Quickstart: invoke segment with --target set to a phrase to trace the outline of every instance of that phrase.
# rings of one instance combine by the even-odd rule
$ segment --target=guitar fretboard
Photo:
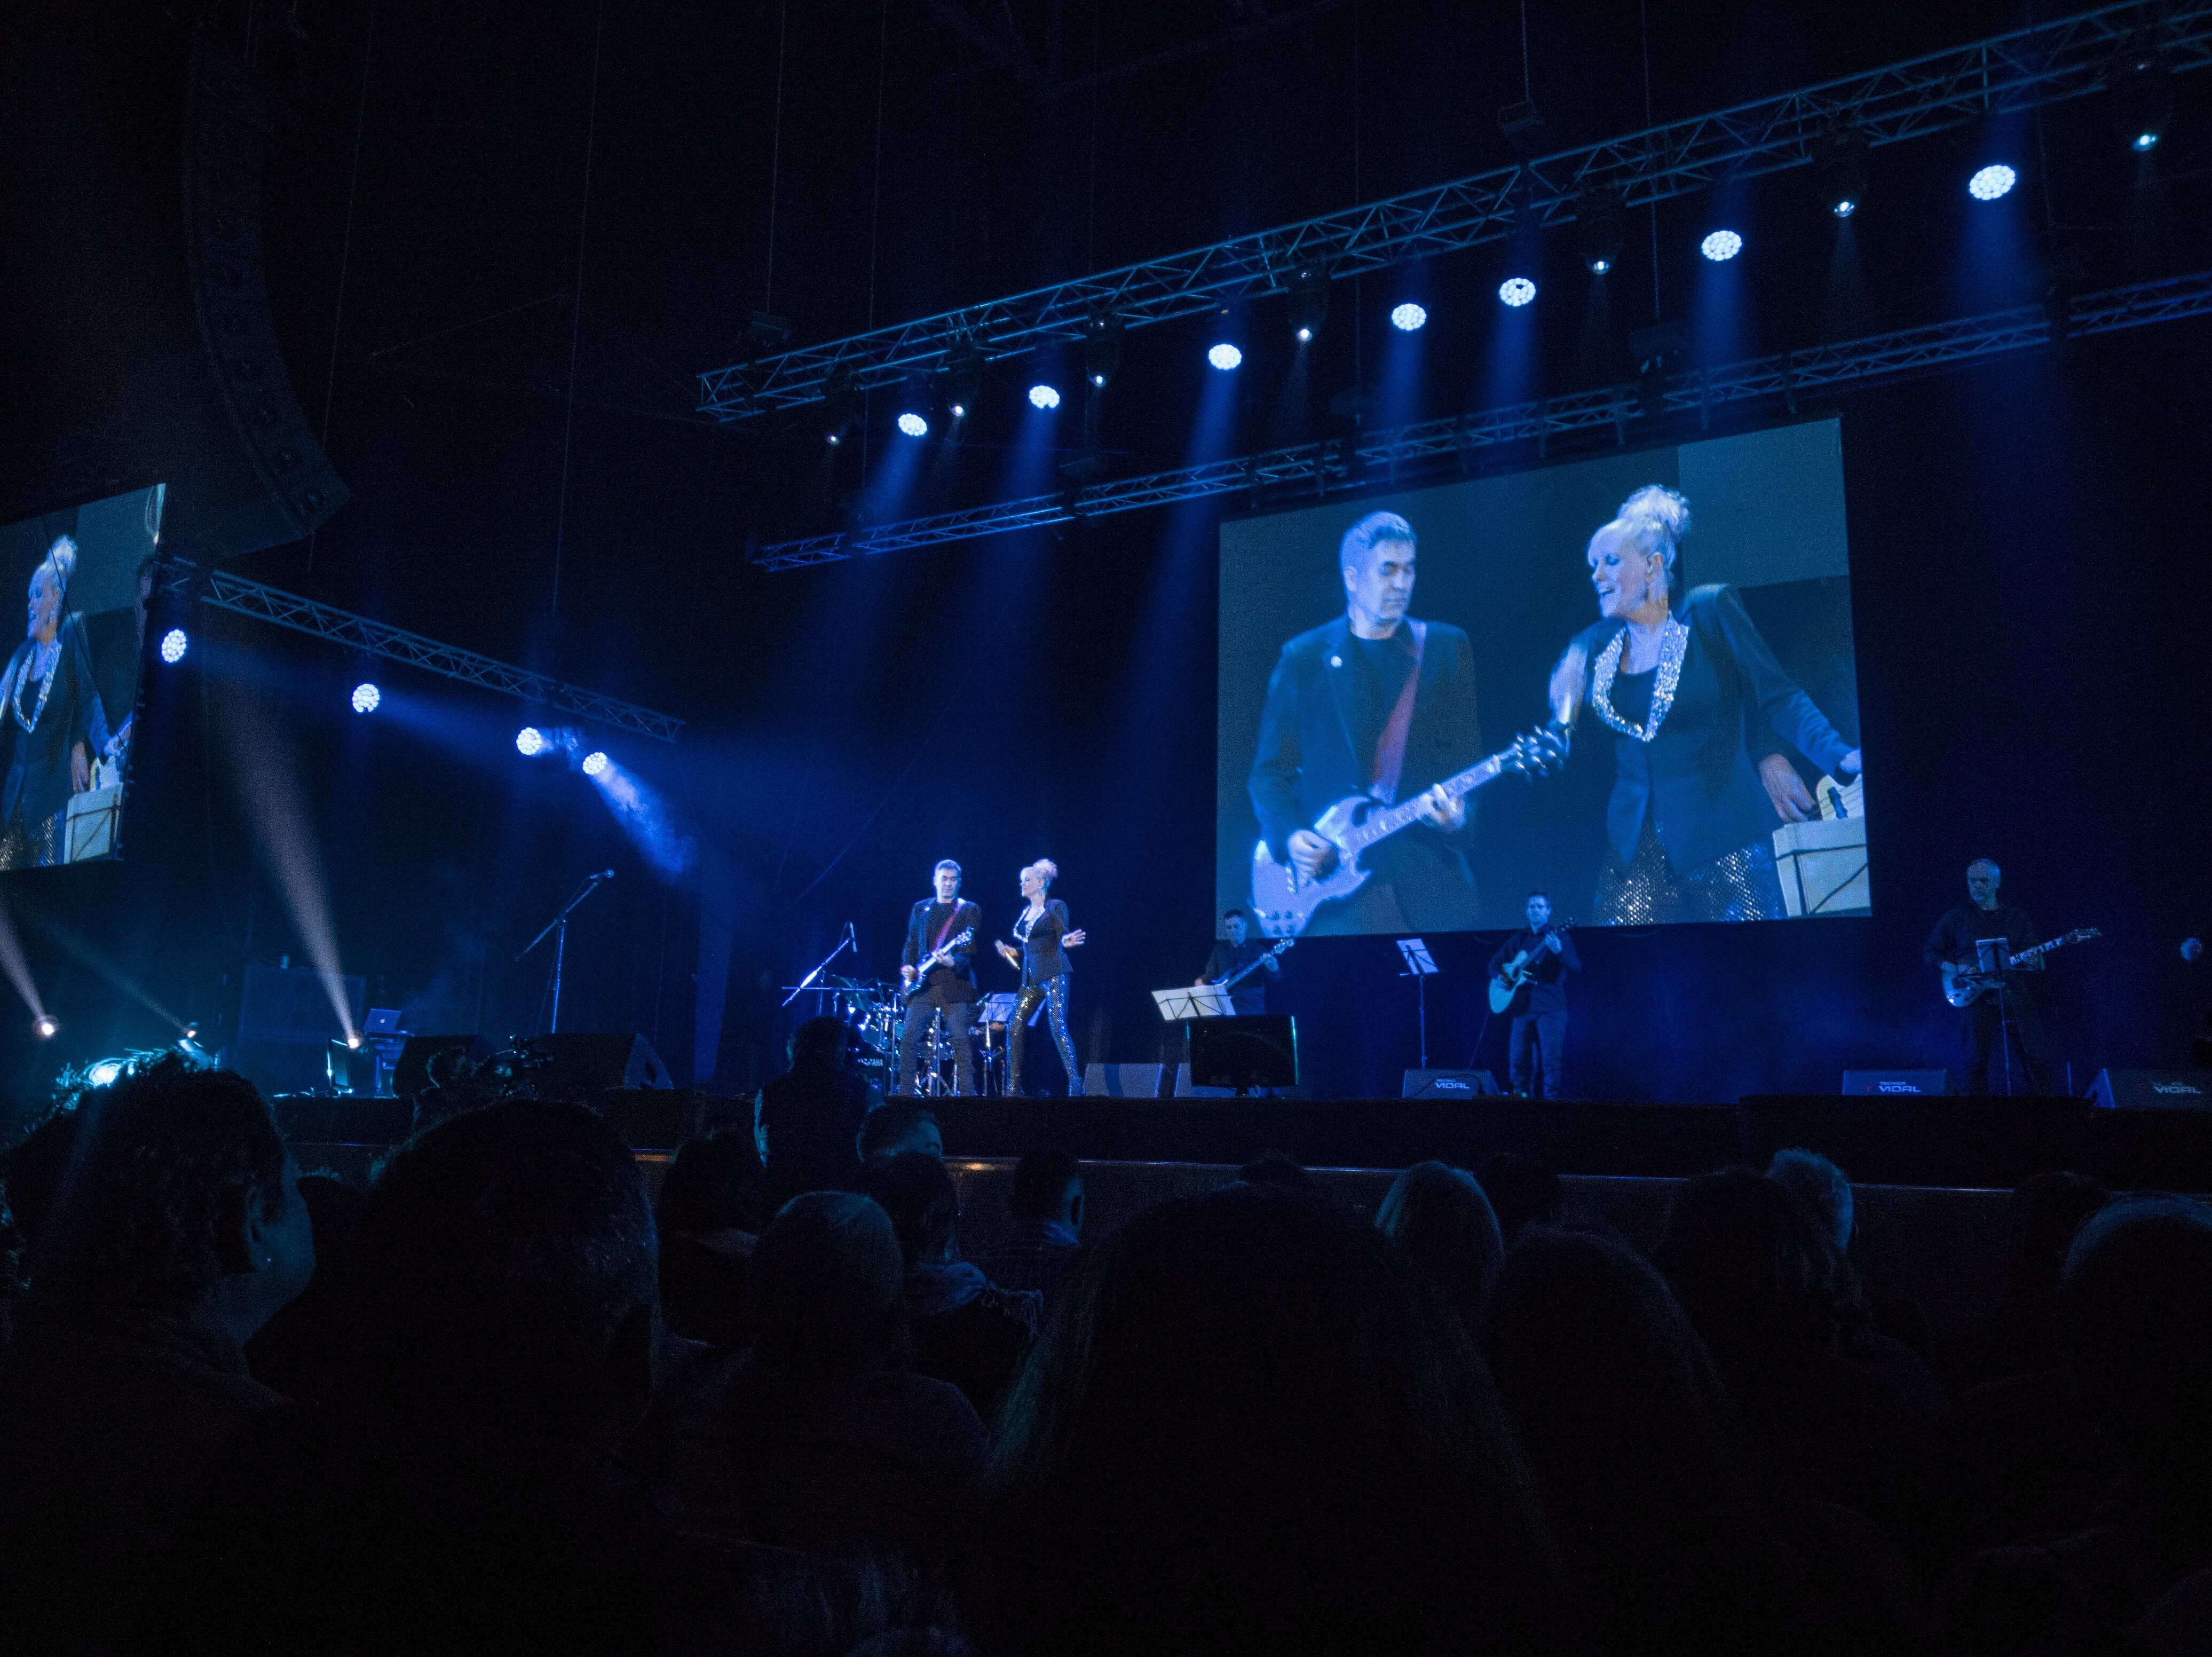
[[[1346,835],[1347,848],[1355,853],[1403,828],[1417,819],[1419,796],[1373,814]],[[1502,753],[1492,756],[1440,784],[1447,793],[1456,799],[1496,779],[1506,767],[1506,756]]]

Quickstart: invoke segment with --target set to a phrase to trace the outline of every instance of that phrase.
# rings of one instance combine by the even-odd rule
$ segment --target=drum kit
[[[823,976],[789,992],[814,997],[816,1015],[837,1017],[849,1029],[848,1046],[854,1066],[889,1097],[896,1083],[898,1053],[908,1004],[899,981]],[[1003,1093],[1006,1084],[1004,1051],[1007,1025],[1016,998],[1012,995],[984,996],[970,1023],[970,1041],[981,1041],[975,1056],[978,1091],[987,1094]],[[914,1013],[933,1022],[917,1053],[918,1089],[926,1097],[950,1096],[955,1091],[952,1035],[933,1007],[920,1004]]]

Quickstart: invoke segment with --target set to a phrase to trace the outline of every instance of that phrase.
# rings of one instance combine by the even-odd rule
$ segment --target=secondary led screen
[[[127,783],[164,489],[158,486],[0,527],[0,582],[22,598],[25,632],[0,671],[0,871],[96,860],[116,856]]]
[[[1530,892],[1545,892],[1555,919],[1595,926],[1863,915],[1869,907],[1839,428],[1832,418],[1663,449],[1637,451],[1224,524],[1221,534],[1217,882],[1219,907],[1245,907],[1271,936],[1405,932],[1518,927]]]

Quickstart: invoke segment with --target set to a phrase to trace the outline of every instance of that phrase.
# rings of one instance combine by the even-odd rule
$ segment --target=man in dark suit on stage
[[[1474,665],[1468,636],[1456,626],[1409,618],[1417,551],[1415,533],[1403,517],[1380,511],[1361,519],[1345,534],[1339,555],[1347,613],[1286,643],[1272,676],[1248,788],[1267,844],[1277,862],[1316,879],[1336,867],[1337,849],[1313,828],[1328,807],[1347,797],[1369,795],[1387,804],[1420,796],[1417,822],[1362,853],[1371,877],[1350,899],[1323,905],[1305,930],[1310,935],[1466,929],[1477,926],[1475,886],[1467,860],[1471,798],[1453,798],[1437,785],[1480,758]]]
[[[971,1010],[979,995],[972,962],[981,930],[979,906],[958,897],[962,873],[957,863],[944,859],[933,869],[934,895],[914,905],[902,954],[902,983],[909,992],[921,986],[908,1001],[900,1044],[896,1092],[902,1096],[915,1091],[918,1046],[935,1012],[941,1012],[951,1044],[957,1094],[970,1096],[975,1092],[969,1028]],[[921,972],[921,965],[942,946],[946,958]]]

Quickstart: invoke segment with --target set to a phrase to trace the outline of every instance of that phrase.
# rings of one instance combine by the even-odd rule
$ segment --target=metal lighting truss
[[[2154,43],[2172,71],[2212,65],[2212,0],[2129,0],[1882,68],[1167,257],[701,373],[699,411],[726,422],[818,401],[833,373],[857,391],[941,364],[950,349],[970,341],[989,361],[1019,354],[1046,340],[1081,341],[1086,319],[1109,314],[1130,329],[1208,310],[1227,296],[1279,291],[1300,268],[1346,276],[1502,239],[1524,222],[1546,227],[1571,221],[1586,192],[1614,191],[1633,207],[1701,190],[1719,179],[1754,176],[1809,163],[1839,131],[1878,147],[1934,133],[1984,117],[2081,97],[2101,89],[2120,50]]]
[[[264,620],[464,683],[501,691],[586,719],[668,743],[675,742],[683,720],[366,618],[217,568],[210,572],[201,599],[214,607]]]
[[[1624,439],[1631,424],[1754,399],[1794,399],[1825,387],[1890,380],[2041,346],[2052,339],[2051,313],[2043,307],[2024,307],[1844,343],[1776,354],[1705,370],[1666,375],[1646,387],[1630,383],[1370,433],[1360,438],[1312,443],[1092,486],[1063,495],[1043,495],[764,546],[755,560],[763,569],[782,570],[1141,509],[1200,497],[1246,492],[1255,497],[1299,490],[1317,495],[1376,482],[1426,463],[1464,458],[1483,448],[1607,428]],[[2066,307],[2066,336],[2093,335],[2212,313],[2212,270],[2076,296]]]

